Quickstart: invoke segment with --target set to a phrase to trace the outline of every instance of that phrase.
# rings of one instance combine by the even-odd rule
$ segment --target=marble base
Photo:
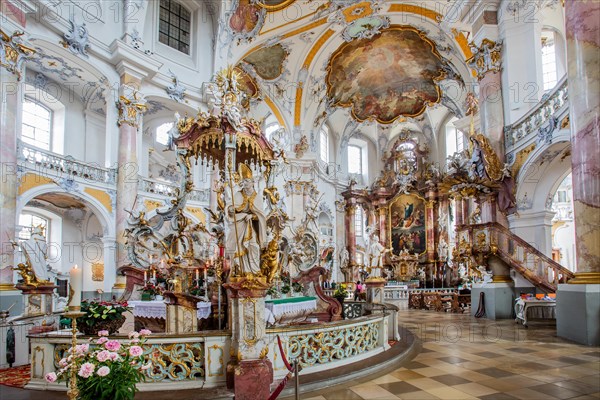
[[[261,360],[244,360],[239,362],[234,371],[234,391],[236,400],[264,400],[269,398],[270,392],[270,386],[273,381],[273,368],[271,362],[266,358]]]
[[[558,288],[556,302],[557,332],[557,336],[590,346],[600,346],[600,321],[598,317],[600,314],[600,284],[560,284]]]
[[[166,311],[166,332],[179,334],[186,333],[193,333],[197,332],[197,309],[185,307],[184,306],[167,304]]]
[[[473,317],[476,313],[479,305],[480,293],[484,293],[485,314],[485,318],[494,320],[501,319],[509,319],[513,318],[514,291],[514,283],[487,283],[485,284],[474,284],[471,291],[471,314]]]
[[[385,302],[384,293],[384,288],[386,281],[382,278],[369,278],[365,282],[367,286],[367,302],[373,304],[382,304]]]

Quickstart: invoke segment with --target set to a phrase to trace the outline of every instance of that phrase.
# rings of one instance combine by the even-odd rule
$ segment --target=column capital
[[[14,31],[10,36],[0,29],[0,46],[2,50],[0,53],[0,65],[10,72],[17,76],[17,80],[21,81],[22,68],[22,64],[24,60],[32,56],[36,51],[31,47],[27,46],[21,38],[24,32],[20,31]]]
[[[467,60],[467,64],[476,71],[479,82],[483,79],[488,72],[497,73],[501,71],[502,67],[501,53],[503,44],[501,40],[496,42],[490,39],[484,38],[479,46],[472,42],[470,44],[473,54],[471,58]]]
[[[119,127],[125,123],[138,129],[141,117],[147,109],[146,101],[143,95],[131,86],[125,85],[121,85],[120,90],[121,93],[119,99],[116,103],[117,108],[119,113],[117,123]]]

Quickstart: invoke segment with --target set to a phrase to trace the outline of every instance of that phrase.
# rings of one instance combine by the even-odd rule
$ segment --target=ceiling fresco
[[[412,27],[395,25],[391,27],[372,39],[362,39],[342,44],[331,56],[327,70],[326,82],[327,86],[327,95],[334,106],[350,107],[352,116],[359,121],[374,119],[383,124],[391,123],[400,117],[414,117],[422,114],[427,106],[440,101],[441,93],[437,81],[445,77],[443,70],[444,64],[432,41],[426,38],[424,33]]]
[[[258,6],[250,3],[250,0],[240,0],[238,6],[229,19],[229,25],[233,32],[238,34],[251,33],[257,28],[261,14]]]
[[[253,67],[257,75],[266,80],[273,80],[280,76],[283,72],[283,64],[289,54],[282,44],[275,44],[275,45],[257,50],[244,58],[243,61]]]

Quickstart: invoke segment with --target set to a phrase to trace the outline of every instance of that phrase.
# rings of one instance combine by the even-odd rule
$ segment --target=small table
[[[305,320],[313,311],[317,309],[316,297],[291,297],[293,298],[268,300],[265,301],[266,317],[268,323],[270,324]]]
[[[552,315],[551,319],[555,319],[555,314],[556,300],[549,300],[527,299],[517,298],[515,301],[515,312],[516,316],[515,321],[517,323],[522,320],[522,326],[527,326],[527,313],[528,309],[537,307],[541,307],[550,308],[550,310]]]

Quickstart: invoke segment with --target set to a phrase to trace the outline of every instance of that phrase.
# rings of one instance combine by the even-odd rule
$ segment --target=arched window
[[[328,163],[329,161],[329,135],[328,128],[325,126],[321,129],[320,134],[320,158],[323,162]]]
[[[43,229],[45,238],[48,238],[49,220],[45,218],[35,214],[27,213],[21,213],[19,216],[19,221],[17,229],[17,235],[18,239],[24,241],[29,239],[35,227],[41,226]]]
[[[52,110],[51,110],[42,104],[28,97],[26,97],[23,105],[21,141],[45,150],[50,150],[52,139]]]
[[[556,85],[558,80],[555,38],[554,31],[546,30],[542,32],[542,62],[543,84],[544,91],[554,88]]]
[[[161,125],[156,128],[156,142],[166,146],[167,145],[169,140],[169,136],[168,132],[172,129],[173,125],[172,121]]]
[[[348,145],[348,173],[352,174],[356,174],[363,175],[362,148],[356,145]]]
[[[159,42],[164,44],[188,55],[190,50],[191,14],[186,8],[176,1],[170,0],[160,0],[159,23]]]
[[[364,226],[364,214],[363,210],[359,205],[356,209],[355,216],[355,222],[354,220],[355,228],[355,233],[357,237],[361,237],[363,236]]]
[[[464,137],[463,133],[454,127],[454,122],[458,120],[457,118],[453,118],[445,125],[446,141],[446,155],[447,157],[464,150]]]
[[[279,124],[280,123],[270,123],[265,129],[265,136],[267,139],[267,140],[271,141],[272,135],[275,132],[281,127]]]

